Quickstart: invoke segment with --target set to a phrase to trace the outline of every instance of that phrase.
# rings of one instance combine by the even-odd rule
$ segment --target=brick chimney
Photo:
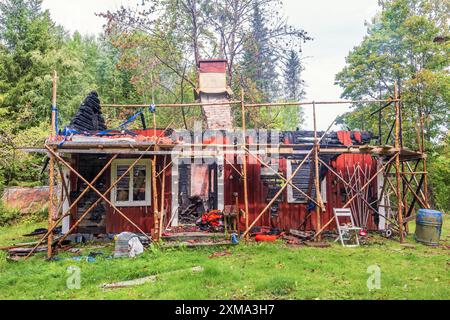
[[[201,60],[198,65],[199,73],[197,93],[201,103],[209,103],[228,102],[232,93],[231,89],[227,86],[226,76],[227,62],[226,60]],[[207,129],[219,130],[222,129],[233,129],[233,122],[230,105],[212,105],[210,106],[203,106],[203,115],[206,121]]]

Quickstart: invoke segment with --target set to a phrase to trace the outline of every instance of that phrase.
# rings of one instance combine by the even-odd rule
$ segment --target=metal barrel
[[[416,241],[422,243],[426,245],[437,245],[439,244],[442,228],[443,220],[443,216],[441,212],[433,210],[427,209],[420,209],[416,217],[416,226],[415,237]]]

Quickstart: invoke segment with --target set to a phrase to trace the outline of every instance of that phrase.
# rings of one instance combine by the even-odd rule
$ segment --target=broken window
[[[146,175],[147,170],[145,165],[138,165],[134,167],[133,176],[133,201],[145,201],[146,197],[146,179],[147,173]]]
[[[151,205],[150,168],[150,160],[142,160],[137,163],[132,170],[128,170],[135,161],[135,159],[119,159],[112,162],[111,184],[115,184],[116,180],[129,171],[117,184],[116,187],[112,189],[111,198],[112,202],[117,206],[121,207],[132,206],[147,206]]]
[[[128,174],[120,180],[117,184],[116,190],[116,194],[115,198],[116,202],[124,202],[129,200],[130,188],[130,175]],[[129,168],[129,166],[125,165],[120,165],[116,167],[117,177],[121,177]]]
[[[305,162],[296,175],[292,181],[295,186],[313,199],[317,198],[316,197],[316,191],[314,179],[315,175],[314,163],[310,160]],[[308,198],[306,197],[295,188],[294,189],[290,184],[287,188],[288,192],[288,203],[308,203]],[[300,164],[302,160],[287,160],[287,179],[289,179],[296,170]],[[321,194],[323,202],[326,203],[327,201],[326,184],[326,176],[321,181]]]

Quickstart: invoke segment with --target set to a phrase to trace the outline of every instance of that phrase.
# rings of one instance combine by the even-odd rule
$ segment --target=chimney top
[[[227,64],[227,60],[221,59],[209,59],[207,60],[200,60],[198,64],[199,72],[200,73],[226,73]]]

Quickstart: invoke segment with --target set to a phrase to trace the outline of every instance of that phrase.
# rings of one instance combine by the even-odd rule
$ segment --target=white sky
[[[378,9],[376,0],[284,0],[285,13],[290,23],[307,31],[315,39],[305,44],[303,49],[305,70],[302,77],[306,82],[307,100],[339,100],[342,90],[334,84],[335,75],[345,66],[345,58],[351,49],[360,43],[364,36],[366,30],[364,23],[374,16]],[[59,24],[72,31],[78,31],[84,34],[97,34],[102,31],[103,19],[94,15],[96,13],[117,9],[122,5],[135,4],[137,0],[44,0],[43,7],[50,10],[52,18]],[[325,130],[337,116],[347,111],[349,107],[341,105],[318,106],[317,113],[318,129]],[[306,121],[304,125],[304,129],[313,129],[311,107],[305,107]]]

